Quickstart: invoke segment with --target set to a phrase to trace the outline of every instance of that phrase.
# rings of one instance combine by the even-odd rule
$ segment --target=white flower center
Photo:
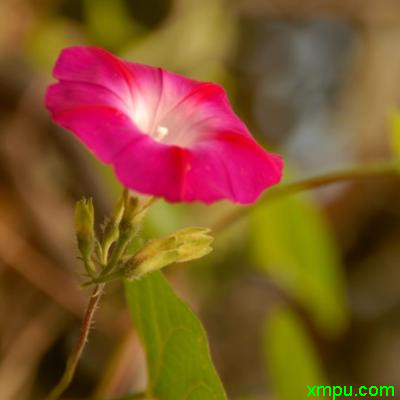
[[[210,115],[205,110],[198,110],[198,105],[187,100],[178,106],[171,103],[158,105],[158,97],[153,98],[138,95],[129,110],[129,116],[141,132],[149,135],[156,141],[168,145],[176,145],[182,147],[189,147],[196,142],[203,132],[211,131]]]
[[[163,126],[158,126],[155,133],[155,136],[154,136],[157,141],[161,141],[168,135],[169,131],[169,130],[167,127]]]

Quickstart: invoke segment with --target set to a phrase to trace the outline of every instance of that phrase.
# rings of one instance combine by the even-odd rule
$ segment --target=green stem
[[[63,376],[59,382],[50,393],[45,400],[58,400],[69,386],[73,378],[79,361],[88,338],[94,315],[98,304],[103,292],[104,284],[96,285],[91,296],[86,310],[81,328],[80,335],[77,343],[67,362]]]
[[[121,259],[124,254],[126,249],[130,242],[132,238],[131,232],[126,234],[122,235],[116,243],[111,255],[110,259],[100,275],[100,277],[106,276],[107,275],[112,272],[115,267]]]
[[[269,190],[263,197],[258,204],[264,202],[273,200],[284,196],[293,194],[312,189],[318,188],[326,185],[359,179],[380,176],[400,176],[400,166],[399,162],[382,162],[380,163],[373,163],[345,170],[332,172],[322,175],[309,178],[302,180],[280,185]],[[252,207],[244,207],[235,209],[215,225],[212,230],[215,233],[219,233],[245,216],[251,211]]]
[[[109,282],[118,278],[121,278],[126,277],[126,272],[122,269],[116,271],[108,273],[107,275],[101,275],[100,277],[96,277],[91,280],[82,283],[81,286],[83,288],[90,286],[94,284],[100,284]]]

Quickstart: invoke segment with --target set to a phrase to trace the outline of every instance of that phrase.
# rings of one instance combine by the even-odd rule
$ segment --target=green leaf
[[[159,272],[155,272],[137,281],[126,282],[126,295],[131,314],[147,354],[149,381],[147,391],[149,398],[155,398],[161,400],[202,400],[207,399],[222,400],[226,399],[224,390],[211,360],[206,334],[199,320],[188,307],[174,292],[163,275]]]
[[[392,111],[389,116],[390,132],[390,144],[393,155],[397,158],[400,158],[400,112],[398,111]]]
[[[309,391],[307,386],[324,386],[326,381],[319,359],[302,322],[293,312],[288,309],[281,308],[274,311],[271,317],[266,321],[264,336],[264,353],[269,374],[270,379],[277,395],[277,400],[282,400],[305,399]]]
[[[95,43],[108,48],[117,48],[133,39],[141,34],[144,29],[131,17],[126,3],[122,0],[84,0],[85,17],[90,37]]]
[[[320,210],[313,203],[310,197],[303,194],[288,196],[268,203],[260,204],[254,211],[252,215],[252,253],[255,263],[273,279],[280,287],[301,304],[304,309],[309,313],[316,323],[325,333],[334,335],[342,331],[346,324],[347,314],[343,268],[333,238]]]
[[[68,19],[54,16],[50,18],[45,18],[34,25],[26,39],[26,47],[27,55],[35,68],[38,68],[43,76],[48,75],[50,78],[50,72],[58,55],[63,48],[74,45],[79,41],[79,37],[76,32],[76,28],[72,22]]]

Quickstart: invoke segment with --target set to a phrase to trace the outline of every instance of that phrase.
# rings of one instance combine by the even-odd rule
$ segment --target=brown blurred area
[[[237,110],[260,141],[276,148],[300,177],[358,163],[391,157],[388,141],[388,114],[400,106],[400,2],[396,0],[296,0],[206,0],[97,1],[1,0],[0,5],[1,26],[0,31],[0,400],[41,400],[60,375],[69,352],[77,336],[88,293],[79,287],[81,269],[74,243],[73,212],[75,202],[82,196],[93,196],[100,221],[111,208],[118,191],[109,171],[92,159],[77,141],[52,124],[43,104],[44,91],[51,78],[51,66],[62,47],[74,44],[92,44],[104,47],[137,61],[159,64],[188,75],[225,84]],[[375,178],[317,191],[315,198],[331,226],[343,262],[350,316],[348,328],[334,340],[323,337],[306,315],[306,323],[330,379],[338,384],[395,384],[400,381],[400,190],[398,178]],[[219,258],[206,268],[196,267],[194,275],[175,268],[170,274],[178,290],[200,314],[208,332],[216,364],[231,399],[280,399],[271,390],[257,343],[264,315],[277,303],[294,300],[253,265],[247,254],[248,228],[239,224]],[[94,329],[75,380],[65,399],[86,399],[109,400],[130,391],[141,390],[146,382],[144,356],[123,302],[123,288],[118,284],[110,286],[98,312]],[[151,221],[158,232],[186,221],[216,220],[230,209],[228,205],[185,207],[162,205]],[[107,10],[114,12],[107,20]]]

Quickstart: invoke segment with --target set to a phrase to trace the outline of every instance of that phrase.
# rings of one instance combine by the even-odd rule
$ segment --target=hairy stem
[[[400,176],[400,167],[399,162],[384,162],[380,163],[373,163],[345,170],[337,171],[289,183],[274,187],[267,192],[259,202],[259,203],[272,200],[283,196],[297,193],[331,184],[353,180],[378,176]],[[251,207],[237,208],[222,219],[211,230],[215,233],[219,233],[245,216],[251,211]]]
[[[95,312],[103,292],[104,284],[100,284],[95,286],[86,309],[80,332],[79,338],[77,343],[67,362],[63,376],[59,382],[50,393],[45,400],[58,400],[69,386],[73,378],[79,361],[87,341]]]

